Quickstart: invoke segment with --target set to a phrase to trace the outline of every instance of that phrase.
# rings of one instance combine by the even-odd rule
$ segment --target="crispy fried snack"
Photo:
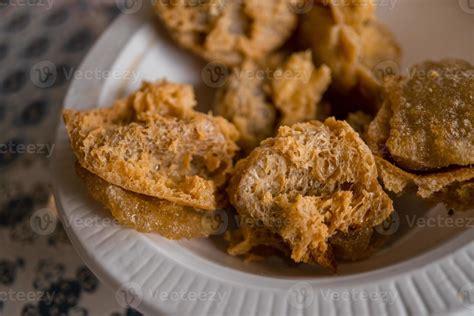
[[[282,45],[289,37],[296,26],[297,20],[296,14],[291,11],[286,0],[263,1],[259,0],[206,0],[197,2],[190,0],[178,0],[174,1],[156,1],[155,10],[172,36],[179,44],[206,59],[212,61],[218,60],[230,65],[239,65],[245,58],[256,59],[262,59],[269,53]]]
[[[246,60],[241,67],[235,69],[229,78],[226,85],[217,92],[214,107],[214,112],[218,115],[222,116],[233,123],[240,133],[241,137],[238,144],[246,151],[249,152],[260,143],[260,141],[268,137],[272,136],[276,125],[276,110],[274,106],[268,99],[268,97],[263,88],[265,77],[255,75],[261,69],[254,61]]]
[[[381,109],[369,127],[367,135],[368,143],[373,152],[378,156],[377,161],[380,175],[387,189],[396,193],[402,193],[407,187],[417,187],[419,197],[443,202],[449,206],[459,209],[468,209],[474,207],[474,197],[471,193],[474,181],[474,104],[474,68],[465,61],[445,60],[440,62],[426,62],[411,68],[410,77],[391,78],[387,83],[386,99]]]
[[[317,65],[324,64],[329,66],[333,74],[333,86],[338,92],[349,93],[354,89],[358,90],[372,101],[378,99],[381,92],[381,87],[376,80],[373,74],[373,68],[380,63],[387,60],[399,63],[401,51],[396,40],[386,27],[376,20],[373,11],[373,0],[353,1],[349,6],[345,0],[344,5],[337,1],[317,1],[313,8],[306,14],[302,16],[298,33],[299,42],[301,46],[312,50],[314,60]]]
[[[84,182],[91,196],[106,207],[120,224],[128,226],[141,232],[156,232],[168,239],[189,239],[193,238],[206,237],[213,233],[212,229],[213,225],[207,225],[207,221],[209,217],[209,213],[199,212],[190,207],[182,206],[160,199],[131,192],[109,183],[76,164],[76,171],[79,176]]]
[[[310,50],[305,52],[292,54],[285,63],[275,71],[271,85],[272,96],[275,105],[281,115],[280,125],[292,125],[296,123],[308,121],[316,118],[318,107],[324,93],[327,89],[331,81],[331,72],[329,67],[322,65],[319,69],[315,69],[312,59]]]
[[[328,239],[339,231],[346,232],[351,228],[373,227],[384,221],[393,211],[392,202],[382,189],[377,180],[377,170],[373,156],[369,149],[347,123],[330,118],[323,123],[316,121],[296,124],[291,127],[280,127],[277,137],[266,140],[247,157],[238,163],[228,189],[231,203],[241,216],[261,221],[266,228],[282,237],[291,249],[291,258],[297,262],[316,263],[329,268],[336,268]]]
[[[321,116],[327,111],[321,103],[322,96],[329,86],[331,79],[330,69],[324,65],[317,69],[313,65],[310,51],[291,54],[287,59],[283,54],[276,54],[272,56],[264,63],[258,64],[252,61],[246,60],[240,68],[235,68],[227,83],[217,94],[214,107],[216,114],[223,116],[234,124],[242,135],[239,144],[248,153],[264,139],[274,135],[277,125],[291,125],[298,122],[309,121]],[[278,123],[276,117],[281,117]]]
[[[217,206],[217,189],[224,185],[233,166],[232,160],[238,148],[235,143],[239,135],[235,127],[224,119],[203,114],[191,109],[195,103],[191,87],[162,81],[154,85],[146,83],[138,92],[123,100],[117,101],[111,108],[102,108],[85,111],[64,110],[64,117],[73,150],[81,166],[111,183],[130,191],[159,198],[182,205],[213,211]]]

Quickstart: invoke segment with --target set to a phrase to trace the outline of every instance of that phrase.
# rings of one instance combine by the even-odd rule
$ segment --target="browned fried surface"
[[[76,171],[79,176],[84,182],[89,192],[93,198],[103,204],[120,224],[128,226],[142,232],[156,232],[169,239],[188,239],[209,236],[212,232],[212,225],[208,225],[208,219],[213,219],[207,213],[199,212],[192,208],[178,205],[173,203],[148,196],[137,194],[123,189],[107,182],[83,168],[77,165]]]
[[[443,172],[436,172],[420,175],[405,171],[386,160],[380,157],[376,157],[377,164],[380,176],[386,189],[396,193],[400,194],[410,187],[415,187],[419,196],[422,198],[444,203],[449,207],[459,210],[473,209],[474,205],[474,197],[472,188],[474,183],[474,168],[465,167]]]
[[[377,182],[377,171],[374,159],[369,149],[347,123],[329,118],[324,124],[316,121],[296,124],[291,127],[281,127],[276,137],[266,140],[246,158],[238,163],[228,189],[231,202],[241,216],[259,220],[271,231],[280,235],[291,248],[294,261],[309,262],[316,262],[327,267],[332,267],[332,255],[326,241],[338,231],[347,231],[350,226],[361,227],[372,227],[382,222],[393,210],[392,202]]]
[[[331,81],[330,69],[325,65],[315,68],[309,51],[291,54],[286,60],[283,54],[273,54],[267,62],[258,64],[247,59],[241,67],[235,68],[226,85],[217,92],[214,108],[216,114],[221,115],[233,123],[242,135],[239,144],[247,153],[257,146],[262,140],[275,134],[275,130],[278,125],[291,125],[298,122],[308,121],[324,115],[327,110],[320,102]]]
[[[272,98],[276,107],[279,111],[281,115],[280,125],[291,125],[296,123],[308,121],[316,118],[318,111],[318,106],[331,81],[331,73],[330,68],[324,65],[317,70],[312,61],[311,52],[307,51],[306,52],[298,53],[291,55],[285,63],[275,71],[271,85],[272,89]]]
[[[374,69],[380,62],[389,61],[399,63],[401,51],[399,45],[391,32],[375,18],[373,0],[365,1],[329,1],[318,1],[311,11],[301,17],[300,26],[298,30],[298,36],[300,45],[305,48],[311,48],[316,65],[325,64],[329,66],[333,74],[333,86],[340,94],[353,94],[355,89],[371,102],[375,104],[381,92],[381,87],[374,77]]]
[[[199,55],[209,60],[217,60],[232,65],[240,64],[245,58],[260,59],[270,52],[283,44],[291,34],[296,25],[297,19],[295,13],[291,11],[287,0],[274,0],[270,1],[252,0],[205,0],[201,1],[185,0],[177,0],[173,1],[156,1],[155,8],[157,13],[176,41],[186,48],[190,49]]]
[[[376,251],[382,247],[387,238],[377,233],[375,229],[371,227],[365,227],[357,230],[350,229],[347,233],[339,232],[330,238],[329,242],[334,252],[334,256],[338,259],[349,261],[356,261],[365,259],[371,256]]]
[[[376,117],[369,127],[367,135],[368,144],[374,154],[378,155],[377,162],[380,176],[386,189],[400,194],[409,188],[414,187],[420,197],[444,203],[449,207],[461,210],[473,208],[472,183],[474,179],[474,169],[472,165],[474,150],[474,68],[467,63],[460,61],[446,60],[439,62],[426,62],[411,68],[409,76],[389,79],[387,83],[387,95],[384,103]]]
[[[391,104],[393,115],[390,121],[390,135],[387,141],[387,146],[393,158],[401,166],[409,170],[430,170],[455,165],[464,166],[474,164],[474,67],[467,62],[451,60],[445,60],[438,62],[425,62],[412,68],[409,76],[390,80],[387,87],[387,98]]]
[[[268,99],[263,87],[264,83],[264,76],[256,75],[260,68],[255,62],[248,60],[243,63],[241,67],[235,69],[229,78],[226,85],[217,92],[214,108],[215,113],[226,118],[234,124],[241,134],[239,144],[244,150],[249,151],[258,145],[260,141],[272,135],[276,125],[276,110],[274,106]]]
[[[159,81],[156,85],[147,84],[139,91],[125,100],[119,101],[109,108],[84,111],[64,110],[64,117],[74,153],[83,167],[107,181],[128,190],[166,200],[183,205],[209,210],[216,209],[217,189],[225,183],[228,174],[232,169],[232,160],[237,148],[235,142],[238,138],[238,133],[234,126],[222,118],[218,118],[196,112],[191,109],[195,102],[191,87]]]

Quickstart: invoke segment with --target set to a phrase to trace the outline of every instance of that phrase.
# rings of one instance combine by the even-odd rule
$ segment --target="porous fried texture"
[[[400,194],[413,187],[417,190],[417,194],[424,199],[445,203],[448,207],[458,210],[468,210],[474,208],[474,196],[473,192],[474,182],[474,168],[471,167],[459,168],[453,170],[423,174],[416,174],[405,171],[388,161],[380,157],[376,157],[380,177],[386,189],[395,193]]]
[[[325,65],[315,68],[309,51],[291,54],[288,58],[282,53],[272,54],[265,63],[257,63],[253,61],[247,60],[241,66],[234,69],[225,86],[217,92],[213,112],[224,117],[234,124],[242,135],[238,145],[248,153],[264,139],[274,135],[278,125],[291,125],[298,122],[302,122],[324,117],[327,110],[328,104],[321,104],[321,100],[331,81],[330,69]]]
[[[280,125],[292,125],[296,123],[308,121],[316,118],[318,106],[331,81],[331,72],[329,67],[323,65],[317,70],[312,61],[312,56],[310,51],[292,54],[285,63],[275,71],[271,85],[272,89],[272,97],[275,105],[281,115]]]
[[[173,1],[155,1],[155,11],[169,31],[171,36],[181,45],[209,61],[219,61],[231,65],[239,65],[245,58],[256,59],[262,59],[269,53],[282,45],[289,37],[296,26],[297,20],[296,14],[292,12],[286,0],[274,0],[270,1],[252,0],[206,0],[197,2],[192,0],[177,0]]]
[[[177,85],[162,81],[154,85],[145,84],[143,88],[128,98],[117,102],[109,108],[102,108],[85,111],[64,110],[64,118],[73,150],[81,166],[110,183],[134,192],[159,198],[182,205],[213,211],[217,206],[217,189],[224,185],[233,166],[232,160],[238,148],[235,142],[239,136],[235,127],[224,119],[193,111],[192,107],[195,103],[191,87],[184,85]]]
[[[390,134],[386,143],[392,157],[398,165],[408,170],[432,170],[455,165],[466,166],[474,164],[474,67],[466,62],[458,60],[445,60],[438,62],[428,61],[413,67],[409,77],[392,78],[387,84],[387,99],[390,103],[393,115],[390,120]]]
[[[336,22],[342,24],[346,24],[359,31],[363,28],[365,24],[369,22],[375,18],[375,5],[373,0],[350,0],[346,1],[332,0],[316,0],[315,3],[322,5],[328,6],[330,8]]]
[[[145,233],[155,232],[168,239],[189,239],[193,238],[206,237],[213,233],[211,229],[212,225],[207,225],[208,219],[213,219],[207,213],[199,212],[192,208],[178,205],[164,200],[131,192],[109,183],[76,164],[76,172],[83,181],[87,189],[93,198],[105,206],[119,223]]]
[[[472,192],[474,169],[472,165],[474,150],[474,133],[473,129],[474,119],[474,76],[473,67],[462,61],[445,60],[440,62],[426,62],[410,69],[410,77],[391,78],[387,82],[386,98],[379,112],[370,125],[367,134],[367,142],[373,153],[378,156],[377,161],[380,176],[386,189],[399,194],[412,187],[416,188],[418,195],[422,198],[444,203],[449,207],[459,210],[474,208]]]
[[[235,68],[224,87],[218,90],[215,101],[214,108],[215,113],[227,119],[234,124],[241,136],[238,145],[248,153],[261,142],[260,141],[268,137],[272,136],[276,125],[276,109],[269,99],[263,88],[265,77],[257,74],[260,68],[254,61],[246,60],[240,68]]]
[[[309,263],[316,262],[326,267],[334,268],[331,251],[327,244],[327,240],[338,231],[346,232],[351,227],[371,227],[383,222],[393,210],[392,202],[382,189],[377,180],[377,170],[373,156],[369,149],[347,123],[330,118],[323,123],[316,121],[296,124],[291,127],[284,126],[280,128],[277,136],[266,140],[247,157],[238,163],[228,188],[231,203],[241,216],[259,220],[271,231],[280,235],[291,248],[293,261]]]
[[[351,93],[353,89],[360,90],[362,94],[372,101],[378,99],[381,92],[381,87],[375,78],[373,72],[376,65],[387,60],[399,63],[401,52],[399,45],[391,32],[375,18],[373,11],[373,1],[353,1],[350,5],[339,3],[335,1],[318,1],[310,11],[301,17],[300,25],[298,31],[299,44],[304,48],[311,48],[316,65],[324,64],[328,65],[332,71],[334,89],[340,93]]]

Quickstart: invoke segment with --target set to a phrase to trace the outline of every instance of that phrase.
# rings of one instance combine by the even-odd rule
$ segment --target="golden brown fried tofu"
[[[399,64],[401,52],[398,44],[391,32],[375,18],[373,11],[373,1],[367,0],[341,4],[336,1],[318,1],[310,11],[301,17],[300,26],[298,30],[298,35],[300,46],[311,49],[316,65],[325,64],[330,67],[333,75],[333,85],[335,90],[344,94],[354,93],[354,89],[358,91],[371,102],[375,103],[381,91],[381,86],[374,76],[374,68],[380,63],[387,61]]]
[[[234,69],[225,86],[217,91],[214,109],[215,113],[227,119],[234,124],[240,133],[241,137],[238,144],[242,148],[248,152],[258,145],[262,140],[273,135],[276,124],[276,110],[274,106],[268,99],[263,87],[265,81],[264,77],[257,74],[260,68],[254,61],[246,60],[240,68]]]
[[[287,59],[281,54],[274,54],[264,63],[257,63],[248,60],[243,63],[241,67],[235,68],[226,85],[217,92],[214,108],[215,113],[224,117],[233,123],[241,134],[239,145],[248,153],[259,144],[262,140],[275,134],[275,130],[278,125],[291,125],[295,123],[312,120],[322,116],[327,112],[328,105],[321,104],[321,100],[331,81],[330,69],[325,65],[315,68],[309,51],[291,54]]]
[[[331,245],[335,258],[338,259],[348,261],[357,261],[365,259],[369,257],[383,246],[385,241],[387,240],[387,236],[379,235],[374,227],[364,227],[356,230],[352,229],[347,233],[339,232],[330,238],[329,243]]]
[[[160,199],[131,192],[109,183],[78,165],[76,165],[76,172],[85,184],[87,189],[93,198],[105,206],[119,223],[145,233],[154,232],[158,233],[164,237],[170,239],[189,239],[193,238],[206,237],[213,233],[212,229],[213,225],[208,225],[208,219],[212,219],[208,213],[199,212],[190,207],[182,206]]]
[[[155,5],[156,12],[172,36],[179,44],[206,59],[212,61],[218,61],[231,65],[239,65],[245,58],[256,59],[262,59],[270,52],[280,47],[289,37],[296,26],[297,20],[296,14],[292,12],[286,0],[263,1],[259,0],[206,0],[197,2],[192,0],[177,0],[175,1],[157,1]]]
[[[280,125],[292,125],[296,123],[308,121],[316,118],[318,113],[318,106],[331,81],[331,73],[330,68],[324,65],[316,69],[312,61],[311,52],[307,51],[305,52],[292,54],[285,63],[274,72],[271,84],[272,98],[276,107],[281,115]]]
[[[376,157],[377,164],[379,171],[380,177],[386,189],[395,193],[400,194],[413,187],[417,190],[417,194],[422,198],[436,202],[441,202],[445,204],[449,207],[458,210],[468,210],[474,208],[474,197],[473,193],[474,179],[474,168],[470,167],[455,168],[451,170],[426,173],[427,174],[416,174],[402,169],[387,160],[380,157]]]
[[[377,181],[377,169],[371,152],[358,135],[347,123],[330,118],[323,123],[316,121],[296,124],[291,127],[284,126],[280,128],[276,137],[265,140],[246,158],[238,162],[228,190],[231,203],[236,209],[240,216],[260,221],[267,229],[281,236],[291,249],[291,258],[297,262],[318,263],[329,268],[334,268],[331,249],[328,245],[328,239],[339,231],[346,232],[352,227],[373,227],[384,221],[393,211],[392,202]]]
[[[473,161],[474,157],[474,68],[465,61],[446,60],[439,62],[425,62],[412,68],[409,77],[400,77],[392,78],[387,82],[386,97],[381,109],[369,127],[367,135],[368,143],[374,154],[378,155],[377,161],[380,175],[387,189],[396,193],[401,193],[409,187],[415,187],[422,198],[443,202],[452,208],[467,209],[474,207],[474,197],[470,194],[474,177]]]
[[[236,142],[239,136],[238,132],[232,124],[222,118],[204,114],[191,110],[195,103],[192,90],[189,86],[172,84],[162,80],[154,85],[146,84],[141,90],[124,100],[118,101],[110,108],[96,109],[86,111],[64,110],[64,118],[73,150],[81,166],[110,183],[130,191],[159,198],[182,205],[213,211],[217,206],[217,189],[225,184],[233,165],[232,160],[238,148]]]
[[[390,121],[390,135],[386,143],[391,155],[397,164],[409,170],[430,170],[454,165],[467,166],[474,164],[474,67],[467,62],[454,60],[446,60],[439,62],[425,62],[412,68],[409,77],[399,77],[388,82],[386,97],[391,106],[393,115]]]

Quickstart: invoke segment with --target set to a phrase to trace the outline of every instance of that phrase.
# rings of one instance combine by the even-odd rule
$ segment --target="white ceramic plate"
[[[341,264],[338,275],[330,275],[318,268],[304,265],[289,266],[277,259],[250,264],[226,254],[224,245],[220,238],[176,242],[167,240],[155,234],[142,234],[112,223],[111,218],[101,206],[90,198],[74,172],[74,161],[63,123],[58,129],[55,153],[51,165],[56,199],[61,219],[74,245],[86,263],[102,281],[116,289],[118,302],[129,304],[147,314],[200,315],[377,315],[474,314],[474,224],[471,213],[449,216],[446,209],[439,205],[428,205],[413,197],[405,197],[395,201],[399,224],[393,230],[392,242],[370,259],[361,262]],[[194,84],[200,104],[208,105],[213,91],[202,82],[201,71],[206,64],[174,45],[163,31],[154,24],[149,9],[144,8],[140,13],[120,17],[100,39],[78,71],[79,75],[72,84],[64,107],[79,109],[110,105],[112,101],[136,89],[142,79],[153,80],[162,78]],[[474,2],[470,11],[469,2],[438,0],[379,0],[378,14],[398,36],[404,50],[404,65],[431,58],[458,57],[474,62]],[[121,79],[107,78],[106,71]]]

